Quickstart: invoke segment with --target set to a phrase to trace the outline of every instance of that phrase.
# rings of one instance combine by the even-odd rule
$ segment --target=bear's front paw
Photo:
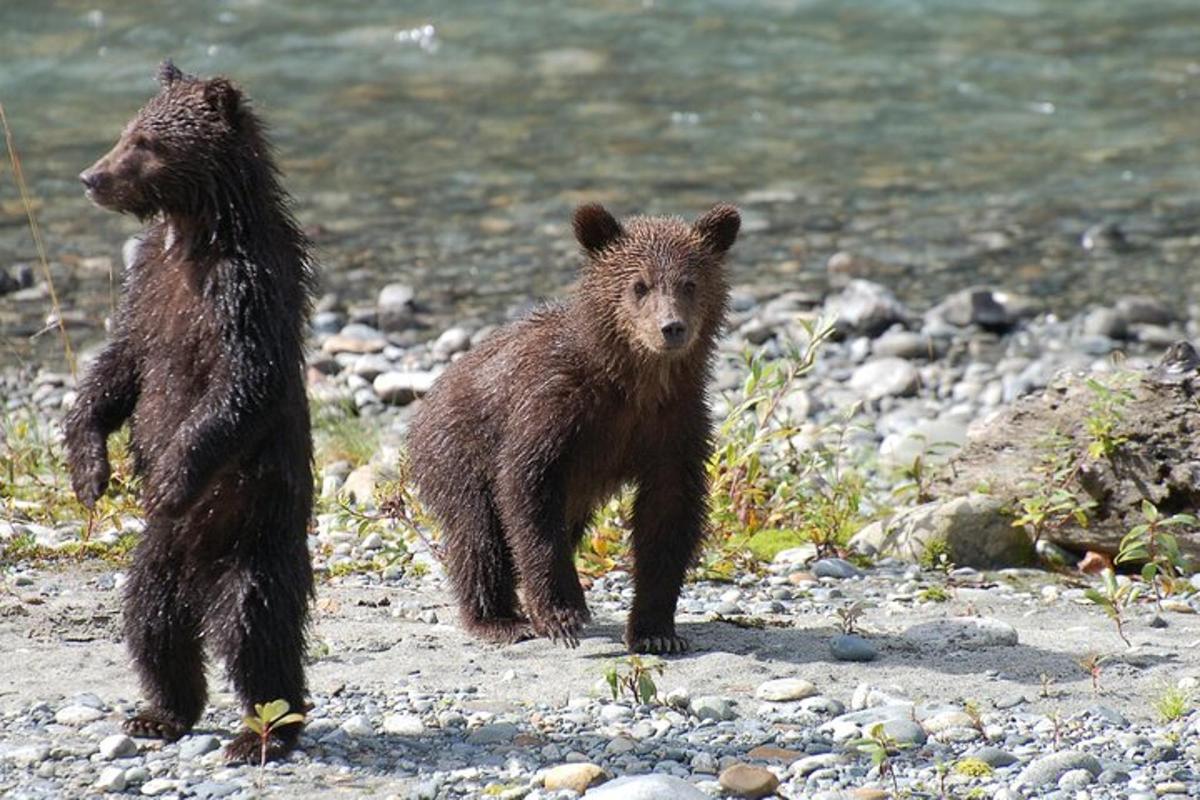
[[[685,653],[690,647],[688,640],[673,631],[655,634],[636,634],[627,631],[626,638],[627,649],[632,653],[665,655]]]
[[[584,624],[591,618],[587,609],[553,607],[542,612],[531,613],[533,630],[539,636],[545,637],[556,643],[560,642],[573,649],[579,646],[579,634]]]
[[[86,457],[70,458],[69,469],[72,488],[79,501],[88,509],[93,509],[96,503],[106,490],[111,476],[111,469],[105,450],[102,446],[98,451],[93,450]]]

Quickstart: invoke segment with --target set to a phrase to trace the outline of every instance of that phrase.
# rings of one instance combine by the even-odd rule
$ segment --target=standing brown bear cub
[[[623,225],[598,204],[577,209],[573,229],[587,256],[577,295],[565,305],[545,309],[503,329],[447,369],[417,412],[409,436],[410,459],[420,496],[443,526],[447,565],[465,624],[476,634],[495,641],[516,641],[535,634],[575,645],[589,613],[572,557],[596,508],[627,482],[636,486],[632,525],[635,594],[624,643],[635,652],[679,652],[688,646],[675,630],[674,615],[685,574],[697,555],[706,524],[706,466],[712,428],[705,393],[716,340],[724,319],[729,291],[722,263],[738,232],[741,220],[735,208],[720,204],[691,224],[675,218],[632,218]],[[518,581],[525,614],[518,608]]]
[[[150,705],[125,723],[129,734],[175,740],[192,728],[205,706],[204,644],[222,659],[244,708],[281,698],[300,711],[305,700],[304,633],[313,580],[306,540],[312,500],[311,439],[303,372],[303,341],[314,276],[305,240],[292,217],[260,125],[239,89],[223,78],[203,80],[185,76],[168,61],[160,68],[161,89],[127,126],[113,149],[80,177],[90,198],[101,207],[153,220],[126,274],[110,340],[82,382],[65,430],[73,488],[84,505],[92,508],[110,480],[106,437],[130,419],[135,471],[141,478],[147,519],[124,593],[125,636]],[[226,750],[231,759],[250,760],[259,754],[259,737],[246,730]],[[292,724],[274,734],[267,754],[273,758],[293,747],[301,726]]]

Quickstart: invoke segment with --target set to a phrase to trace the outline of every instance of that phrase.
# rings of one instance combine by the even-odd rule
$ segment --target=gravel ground
[[[691,583],[681,603],[681,628],[695,650],[666,662],[655,703],[613,702],[601,677],[606,666],[623,657],[618,637],[631,588],[619,572],[594,582],[588,597],[597,619],[574,652],[537,640],[502,649],[473,642],[459,629],[439,570],[415,579],[350,575],[321,585],[313,629],[312,703],[301,753],[265,769],[224,766],[219,750],[239,723],[229,692],[220,690],[195,733],[173,745],[126,739],[118,727],[139,696],[118,632],[117,575],[97,568],[11,572],[0,607],[0,673],[11,677],[0,690],[0,793],[13,798],[81,797],[114,793],[170,797],[573,797],[571,790],[545,788],[563,777],[633,776],[631,785],[590,789],[594,797],[759,796],[759,790],[789,798],[882,797],[892,783],[847,746],[877,722],[902,746],[891,761],[897,784],[913,796],[996,797],[1143,797],[1200,795],[1200,712],[1164,723],[1150,703],[1172,686],[1194,693],[1200,680],[1200,599],[1195,597],[1153,623],[1149,607],[1129,625],[1134,646],[1126,649],[1098,608],[1082,606],[1077,582],[1034,571],[939,573],[888,561],[860,574],[837,561],[805,567],[786,552],[764,577],[746,576],[735,584]],[[834,656],[835,609],[860,600],[869,606],[858,624],[862,662],[843,662]],[[1104,655],[1097,690],[1079,661],[1090,654]],[[972,753],[988,764],[972,776],[961,761]],[[947,590],[943,603],[919,599],[931,585]]]

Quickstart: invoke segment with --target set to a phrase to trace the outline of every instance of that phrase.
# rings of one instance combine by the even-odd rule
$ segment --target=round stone
[[[122,734],[114,734],[104,738],[100,743],[99,750],[101,757],[107,760],[125,757],[137,753],[136,743],[129,736]]]
[[[739,763],[730,766],[721,772],[718,781],[723,789],[734,796],[744,798],[761,798],[774,794],[780,783],[779,779],[771,771],[764,768]]]
[[[761,700],[773,702],[783,702],[801,700],[813,696],[817,693],[816,687],[807,680],[795,678],[783,678],[767,681],[759,685],[756,691],[756,697]]]
[[[590,787],[603,781],[606,777],[604,769],[593,763],[586,762],[559,765],[546,770],[543,774],[543,787],[549,791],[570,790],[582,795]]]
[[[878,656],[877,648],[867,640],[854,634],[842,634],[833,637],[830,641],[830,651],[836,660],[851,662],[867,662],[875,660]]]

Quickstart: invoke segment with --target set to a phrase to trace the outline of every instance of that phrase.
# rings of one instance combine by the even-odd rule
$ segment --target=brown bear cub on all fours
[[[575,646],[589,612],[572,557],[596,508],[626,484],[633,484],[632,553],[635,594],[625,633],[625,645],[634,652],[680,652],[688,643],[677,634],[674,617],[685,574],[699,553],[707,515],[706,460],[710,452],[712,428],[706,393],[716,342],[724,322],[729,291],[723,262],[738,233],[741,219],[735,207],[720,204],[690,224],[678,218],[636,217],[621,223],[599,204],[577,209],[573,228],[586,256],[577,292],[566,304],[543,309],[498,331],[445,370],[415,414],[408,437],[409,459],[420,498],[442,527],[445,560],[466,628],[483,638],[506,643],[540,635]]]
[[[294,220],[260,122],[240,90],[225,78],[203,80],[184,75],[168,61],[159,69],[160,90],[127,125],[113,149],[79,177],[98,206],[151,221],[125,277],[109,340],[83,380],[65,426],[73,489],[88,508],[105,492],[110,475],[106,439],[129,419],[135,470],[141,479],[146,522],[124,590],[124,632],[149,705],[127,721],[125,730],[136,736],[178,739],[195,725],[205,707],[204,647],[222,660],[243,707],[283,698],[297,711],[304,706],[306,689],[302,661],[313,575],[306,541],[312,506],[312,444],[303,369],[305,328],[316,278],[307,243]],[[258,758],[259,738],[244,730],[225,751],[235,761]],[[292,724],[274,732],[267,756],[276,758],[295,746],[301,726]]]

